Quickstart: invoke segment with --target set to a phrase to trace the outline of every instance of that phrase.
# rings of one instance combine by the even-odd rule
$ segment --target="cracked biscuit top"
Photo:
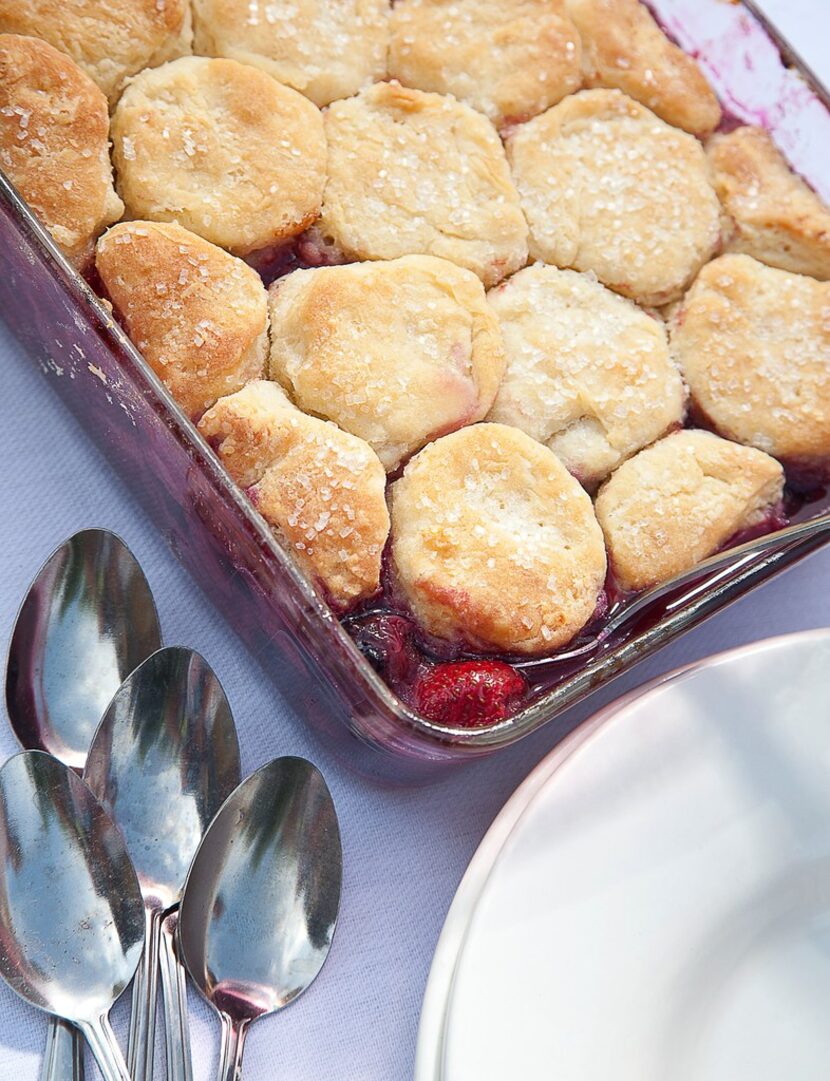
[[[610,292],[591,276],[535,263],[488,293],[488,301],[499,319],[507,354],[507,369],[488,419],[517,426],[552,449],[570,470],[590,491],[631,454],[682,423],[686,396],[679,371],[670,358],[665,326],[628,300]]]
[[[117,224],[99,240],[96,251],[96,269],[133,342],[188,416],[198,416],[219,398],[242,388],[246,382],[263,375],[267,351],[267,306],[265,289],[257,273],[240,260],[176,224],[134,221]]]
[[[671,346],[698,409],[723,436],[753,446],[797,467],[815,468],[830,462],[830,283],[768,267],[746,255],[729,254],[705,266],[674,316],[671,332]]]
[[[321,107],[337,99],[349,97],[365,86],[385,77],[389,10],[388,0],[294,0],[290,3],[276,3],[263,0],[194,0],[195,37],[194,50],[201,55],[228,57],[260,68],[280,82],[297,90]]]
[[[0,166],[68,257],[79,268],[87,263],[99,232],[122,215],[124,206],[115,193],[108,150],[109,120],[106,100],[97,86],[68,56],[37,38],[0,33]]]
[[[589,496],[551,451],[516,428],[483,422],[438,439],[413,458],[391,490],[393,572],[399,589],[423,628],[439,638],[462,642],[476,649],[531,655],[549,652],[571,640],[593,616],[605,579],[606,559],[602,536]]]
[[[583,45],[583,66],[587,87],[616,88],[643,104],[668,123],[701,137],[714,130],[720,122],[721,112],[716,96],[695,60],[670,41],[641,0],[565,0],[565,9],[580,33]]]
[[[325,176],[325,140],[320,110],[300,94],[280,84],[260,70],[231,60],[188,57],[143,72],[129,83],[112,117],[113,153],[119,189],[130,217],[177,223],[236,254],[247,254],[298,234],[316,218],[320,208]]]
[[[725,245],[728,250],[747,254],[769,265],[824,280],[830,279],[830,210],[803,180],[793,172],[767,132],[756,127],[741,127],[727,134],[713,136],[706,146],[713,169],[715,186],[730,222]]]
[[[99,87],[113,106],[128,79],[142,70],[190,53],[192,36],[189,0],[0,0],[0,32],[32,35],[45,40],[75,61]]]
[[[306,415],[292,405],[277,385],[269,381],[254,381],[237,393],[219,400],[201,419],[198,430],[213,446],[235,480],[246,487],[258,511],[290,548],[300,564],[322,588],[336,608],[344,610],[379,591],[382,554],[390,528],[385,493],[385,470],[368,444],[331,423]]]
[[[496,319],[488,307],[481,281],[472,273],[444,260],[426,256],[407,256],[396,260],[296,271],[270,286],[272,337],[269,371],[302,410],[335,421],[339,426],[367,440],[390,472],[433,437],[483,418],[492,403],[504,368],[504,351]]]
[[[449,97],[405,88],[394,82],[376,84],[352,98],[332,104],[324,115],[328,147],[328,172],[319,231],[352,260],[393,259],[406,254],[428,254],[447,259],[478,274],[487,286],[495,283],[527,262],[527,227],[510,174],[501,141],[490,121],[469,106]]]
[[[582,86],[581,45],[575,26],[558,4],[547,0],[398,0],[392,8],[389,74],[406,86],[451,95],[477,108],[498,125],[511,120],[522,120],[538,114]]]
[[[720,208],[703,148],[693,136],[669,126],[643,106],[616,90],[590,90],[577,93],[515,130],[506,143],[513,174],[530,227],[529,249],[532,258],[561,267],[594,272],[605,285],[646,305],[661,305],[677,299],[720,243]]]
[[[725,440],[707,431],[689,430],[671,434],[624,463],[601,488],[596,501],[596,513],[605,535],[612,572],[622,590],[640,590],[682,573],[715,552],[740,531],[756,525],[775,510],[783,492],[783,469],[777,461],[760,451]]]

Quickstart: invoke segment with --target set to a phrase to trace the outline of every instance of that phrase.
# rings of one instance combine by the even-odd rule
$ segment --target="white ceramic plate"
[[[457,893],[438,946],[423,1008],[416,1073],[418,1081],[825,1081],[830,1070],[830,630],[759,642],[680,671],[598,714],[546,759],[511,798],[484,839]]]

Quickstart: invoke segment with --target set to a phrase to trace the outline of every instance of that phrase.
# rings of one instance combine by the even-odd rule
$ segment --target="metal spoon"
[[[85,762],[87,750],[104,710],[125,676],[161,645],[159,623],[150,588],[135,558],[121,539],[104,529],[91,529],[75,534],[54,551],[36,576],[19,611],[10,644],[5,683],[7,709],[12,728],[23,749],[45,749],[66,764],[80,770]],[[41,1074],[43,1081],[83,1081],[82,1042],[73,1028],[54,1018],[50,1020]]]
[[[28,751],[12,757],[0,770],[0,974],[18,994],[37,1007],[74,1022],[86,1037],[106,1081],[130,1081],[126,1066],[108,1021],[108,1011],[130,981],[141,954],[143,931],[142,903],[138,883],[119,832],[81,779],[70,769],[42,751]]]
[[[756,572],[776,564],[787,565],[793,558],[814,551],[830,532],[830,515],[824,514],[817,518],[799,523],[720,551],[672,577],[642,592],[620,607],[610,612],[608,619],[599,631],[585,639],[577,638],[573,646],[547,657],[513,661],[515,667],[526,670],[545,665],[575,660],[596,650],[608,639],[616,635],[629,623],[634,623],[651,606],[675,593],[684,586],[698,584],[665,603],[665,615],[672,617],[697,598],[708,595],[716,586],[722,591],[737,576],[746,581]]]
[[[161,955],[165,1009],[168,1081],[192,1081],[185,982],[174,947],[175,919],[166,918],[179,902],[187,873],[206,827],[240,779],[239,747],[231,711],[223,690],[211,667],[197,652],[179,647],[167,647],[153,654],[126,678],[108,707],[89,750],[84,779],[123,834],[139,879],[145,907],[145,950],[133,988],[128,1064],[134,1081],[148,1081],[152,1077],[158,972]]]
[[[288,757],[271,761],[243,782],[224,804],[205,835],[191,867],[181,904],[179,930],[181,947],[187,967],[199,990],[218,1012],[222,1022],[222,1045],[219,1070],[220,1081],[239,1081],[244,1043],[251,1021],[287,1006],[313,982],[327,957],[338,915],[342,876],[342,852],[336,812],[327,787],[319,771],[304,759]]]
[[[10,645],[6,674],[6,703],[13,730],[24,748],[45,750],[77,770],[83,770],[90,742],[107,705],[125,677],[161,644],[159,621],[149,586],[135,558],[121,539],[106,530],[92,529],[74,534],[53,553],[39,571],[19,610]]]

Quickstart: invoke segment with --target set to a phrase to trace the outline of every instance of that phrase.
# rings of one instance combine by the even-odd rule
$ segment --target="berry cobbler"
[[[766,131],[722,120],[720,104],[697,63],[670,41],[641,0],[302,0],[287,5],[254,0],[90,0],[46,0],[0,0],[0,165],[70,260],[94,284],[149,365],[392,690],[427,722],[455,731],[503,723],[549,685],[557,664],[601,645],[610,614],[746,536],[776,529],[830,477],[830,211],[789,165]]]

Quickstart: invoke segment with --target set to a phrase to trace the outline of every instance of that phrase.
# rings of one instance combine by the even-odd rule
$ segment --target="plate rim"
[[[537,797],[565,764],[588,743],[597,732],[643,699],[654,696],[668,685],[679,684],[705,670],[742,661],[746,657],[799,644],[830,640],[829,626],[772,636],[718,652],[668,671],[631,690],[591,715],[541,759],[506,801],[485,833],[466,869],[450,904],[434,952],[423,996],[417,1036],[414,1081],[442,1081],[446,1024],[458,966],[477,904],[502,851]]]

